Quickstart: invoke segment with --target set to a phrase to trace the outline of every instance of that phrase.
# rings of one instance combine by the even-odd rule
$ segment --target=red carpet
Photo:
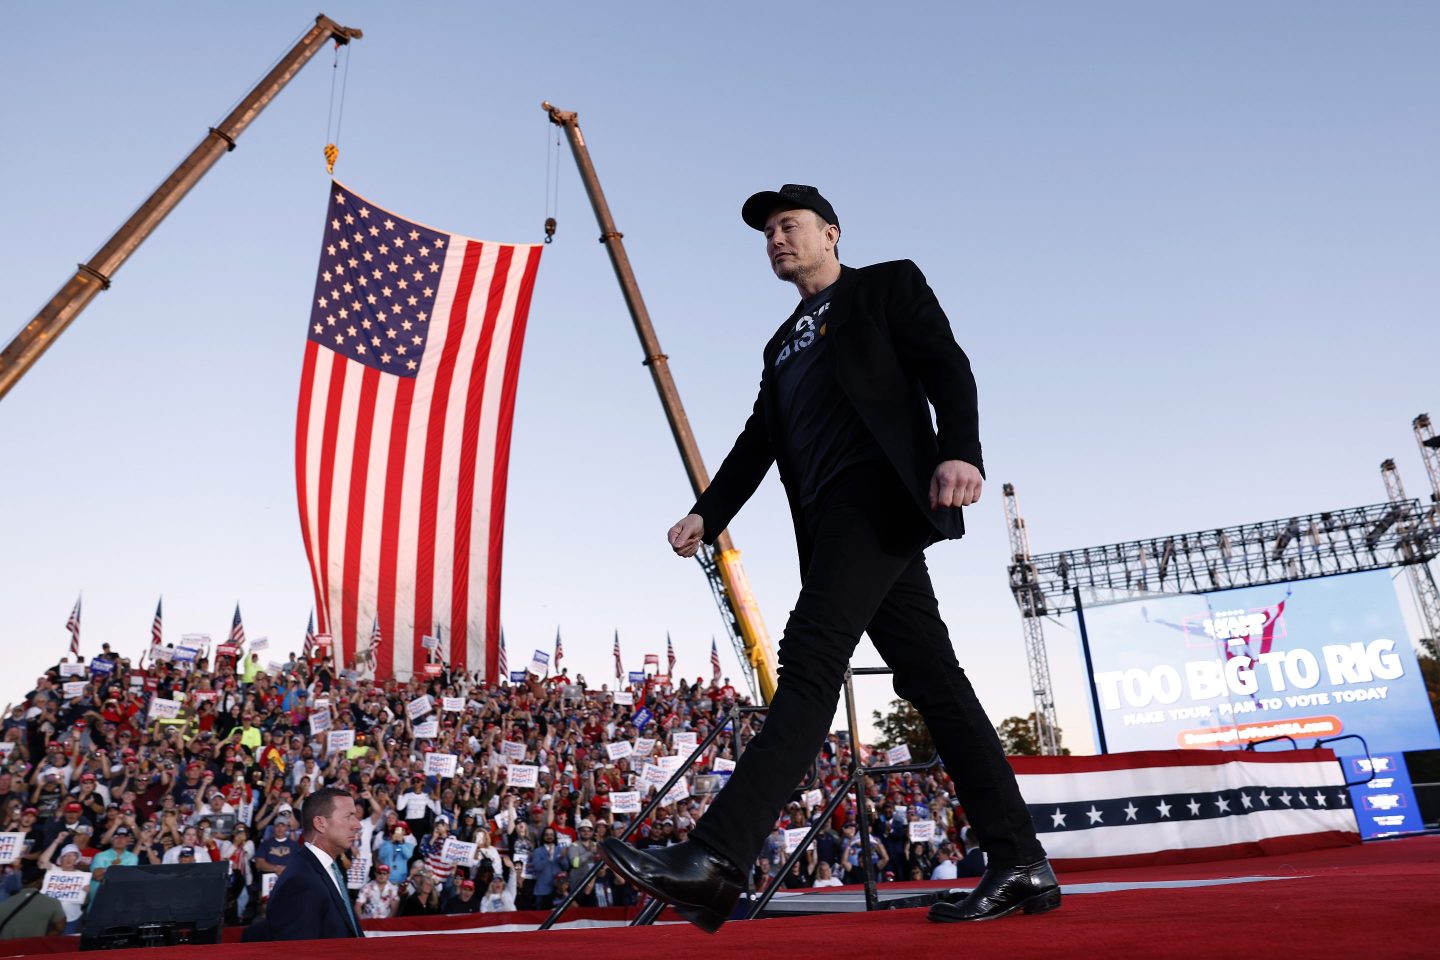
[[[1440,929],[1440,837],[1424,837],[1269,858],[1067,874],[1066,883],[1130,882],[1258,876],[1294,877],[1282,880],[1192,888],[1129,890],[1068,896],[1060,911],[1034,917],[1019,916],[983,924],[941,925],[926,923],[923,909],[731,923],[711,937],[688,925],[514,933],[426,934],[368,941],[317,941],[303,944],[306,960],[384,960],[418,950],[429,960],[470,960],[478,955],[533,960],[586,956],[729,958],[746,953],[796,960],[894,956],[898,959],[1003,955],[1014,957],[1297,957],[1302,956],[1435,957]],[[201,956],[215,960],[272,957],[292,946],[238,944],[114,952],[115,960],[177,960]],[[0,956],[50,951],[60,943],[0,942]]]

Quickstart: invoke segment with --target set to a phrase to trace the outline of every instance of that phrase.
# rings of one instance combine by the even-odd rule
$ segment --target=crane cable
[[[337,39],[334,44],[334,52],[328,113],[327,118],[326,145],[323,151],[327,162],[327,173],[332,175],[339,155],[338,143],[340,136],[348,77],[350,58],[350,44],[341,44]],[[337,112],[335,96],[337,76],[339,72],[340,50],[343,45],[345,49],[345,67],[339,83],[340,89],[339,107]]]

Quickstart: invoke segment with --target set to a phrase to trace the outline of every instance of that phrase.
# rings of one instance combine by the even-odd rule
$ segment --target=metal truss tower
[[[1416,439],[1432,490],[1431,497],[1432,504],[1431,517],[1432,521],[1440,520],[1435,511],[1440,511],[1440,437],[1435,434],[1428,414],[1420,414],[1412,422]]]
[[[1014,485],[1007,483],[1003,485],[1004,503],[1011,549],[1012,561],[1009,569],[1011,588],[1022,616],[1028,667],[1032,686],[1039,748],[1042,754],[1055,755],[1059,753],[1055,707],[1043,627],[1043,618],[1046,613],[1046,598],[1040,587],[1031,555],[1024,520],[1020,515]]]
[[[1440,594],[1427,560],[1434,555],[1434,541],[1440,529],[1435,523],[1436,504],[1432,503],[1430,510],[1420,511],[1397,521],[1397,531],[1400,535],[1397,547],[1401,562],[1406,568],[1420,611],[1423,627],[1428,635],[1426,645],[1432,652],[1440,640]],[[1388,497],[1392,503],[1401,504],[1408,500],[1393,459],[1387,459],[1381,463],[1381,471]],[[1416,423],[1417,439],[1421,430],[1418,417]],[[1426,449],[1422,440],[1422,452]]]

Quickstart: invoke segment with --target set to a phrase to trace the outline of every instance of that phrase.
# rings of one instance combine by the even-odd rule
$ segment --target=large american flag
[[[716,642],[712,635],[712,647],[710,655],[710,663],[712,670],[713,682],[718,683],[721,678],[721,663]]]
[[[71,635],[70,654],[78,658],[80,654],[80,639],[81,598],[77,596],[77,600],[67,621],[66,628]]]
[[[391,643],[375,669],[376,678],[417,674],[428,658],[421,639],[437,621],[448,625],[448,650],[437,651],[453,668],[497,677],[503,523],[512,418],[524,331],[541,247],[476,241],[406,220],[335,183],[332,190],[304,358],[297,421],[297,485],[302,533],[311,567],[321,632],[331,634],[340,664],[352,663],[363,622],[375,619]]]
[[[622,662],[620,643],[617,629],[614,636],[613,653],[615,665],[615,675],[618,680],[624,678],[624,672]]]

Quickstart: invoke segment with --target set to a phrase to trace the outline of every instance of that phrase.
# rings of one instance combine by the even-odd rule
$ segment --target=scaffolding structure
[[[1209,530],[1036,555],[1026,564],[1011,564],[1011,590],[1029,597],[1032,618],[1071,612],[1079,603],[1087,607],[1158,596],[1200,593],[1426,563],[1437,555],[1440,538],[1427,520],[1427,511],[1416,499],[1401,500]]]
[[[1435,547],[1440,529],[1435,523],[1436,502],[1427,508],[1423,508],[1414,516],[1404,516],[1395,524],[1401,537],[1397,546],[1414,592],[1422,625],[1426,632],[1427,649],[1434,646],[1440,639],[1440,593],[1427,561],[1435,555]],[[1385,459],[1380,466],[1387,494],[1392,504],[1419,503],[1408,498],[1393,459]]]
[[[1005,511],[1010,542],[1012,561],[1010,569],[1012,592],[1021,611],[1028,667],[1032,688],[1037,741],[1042,755],[1055,755],[1059,754],[1056,713],[1043,627],[1045,598],[1038,588],[1024,521],[1019,512],[1018,501],[1013,484],[1005,483],[1003,487]]]

